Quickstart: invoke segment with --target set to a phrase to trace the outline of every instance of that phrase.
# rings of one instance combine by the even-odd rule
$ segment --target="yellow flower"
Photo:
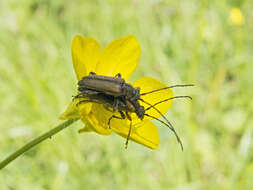
[[[240,25],[244,24],[244,17],[240,9],[238,8],[232,8],[230,11],[229,18],[230,22],[234,25]]]
[[[121,74],[123,78],[127,81],[138,64],[138,61],[141,55],[141,49],[139,44],[135,37],[131,35],[120,38],[115,40],[108,45],[101,51],[98,42],[92,38],[86,37],[85,38],[80,35],[76,35],[72,42],[72,56],[74,68],[78,81],[82,79],[82,77],[89,75],[90,72],[94,72],[99,75],[114,76],[119,73]],[[60,117],[60,119],[80,118],[86,126],[78,132],[87,132],[92,131],[102,135],[109,135],[113,131],[123,137],[126,138],[128,134],[130,125],[130,121],[126,119],[123,120],[119,119],[111,119],[110,128],[108,126],[108,119],[113,115],[120,115],[117,113],[113,113],[105,109],[103,105],[94,103],[82,104],[77,104],[80,100],[76,99],[71,102],[67,109]],[[132,128],[130,136],[130,139],[136,142],[152,149],[157,149],[159,142],[159,138],[158,131],[155,125],[145,116],[143,120],[140,120],[135,113],[131,113],[132,121]],[[148,92],[157,89],[167,87],[165,85],[155,79],[148,77],[144,77],[135,81],[132,85],[135,87],[140,87],[140,93]],[[142,96],[144,100],[152,105],[160,101],[173,96],[172,90],[168,89],[166,90],[160,91]],[[164,114],[167,112],[171,104],[171,100],[155,106]],[[150,109],[146,111],[146,113],[155,117],[161,117],[154,109]],[[150,106],[142,104],[146,108]]]

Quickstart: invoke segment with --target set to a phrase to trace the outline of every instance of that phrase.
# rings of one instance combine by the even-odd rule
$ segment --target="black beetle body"
[[[171,129],[175,135],[183,151],[183,146],[181,141],[173,127],[171,123],[167,119],[155,106],[158,104],[177,98],[186,98],[193,99],[189,96],[177,96],[165,99],[153,105],[143,100],[140,96],[163,90],[170,88],[179,87],[193,86],[192,84],[182,85],[176,85],[153,90],[152,91],[140,94],[140,88],[135,88],[131,85],[125,82],[119,73],[114,77],[100,75],[96,75],[96,74],[92,72],[87,76],[83,77],[78,83],[78,88],[79,94],[73,98],[86,98],[77,104],[88,102],[92,102],[102,104],[107,108],[108,107],[113,108],[113,112],[118,111],[122,117],[112,115],[108,121],[109,128],[111,119],[115,118],[120,119],[124,119],[127,117],[130,121],[130,127],[129,132],[127,137],[126,148],[130,137],[131,130],[132,124],[132,119],[128,113],[135,113],[142,121],[145,115],[162,123]],[[151,108],[157,111],[156,112],[160,114],[167,123],[153,116],[144,112]],[[144,109],[144,106],[140,105],[139,100],[150,106],[146,109]]]
[[[89,76],[86,76],[81,79],[78,83],[79,88],[77,89],[81,92],[86,89],[88,90],[92,90],[100,92],[105,94],[110,95],[117,97],[124,97],[129,100],[137,100],[140,96],[140,90],[139,88],[135,88],[131,85],[125,82],[125,80],[118,74],[114,77],[99,75],[94,74],[96,73],[91,72]]]
[[[99,95],[95,98],[97,98],[102,102],[106,99],[108,102],[108,98],[113,100],[113,104],[110,99],[109,104],[113,107],[113,111],[114,111],[135,112],[137,116],[141,119],[143,119],[145,114],[144,107],[139,104],[138,100],[140,96],[140,90],[139,88],[135,88],[129,84],[125,82],[125,81],[119,74],[114,77],[100,75],[96,75],[96,74],[91,72],[89,76],[86,76],[81,79],[78,83],[78,89],[80,93],[81,96],[90,96],[90,100],[91,99],[96,97],[93,95]]]

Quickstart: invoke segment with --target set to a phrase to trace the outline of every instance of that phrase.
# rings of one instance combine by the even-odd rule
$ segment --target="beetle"
[[[110,95],[117,97],[121,97],[120,96],[133,101],[138,99],[140,96],[140,88],[135,88],[131,85],[125,82],[126,81],[122,78],[120,73],[119,73],[114,77],[107,76],[101,75],[96,75],[96,73],[92,72],[87,76],[83,77],[78,83],[78,90],[81,92],[86,90],[90,90],[98,92],[101,92],[105,94]]]
[[[110,106],[113,110],[113,112],[118,111],[122,117],[120,117],[113,115],[109,118],[108,123],[109,128],[110,126],[110,122],[113,118],[120,119],[124,119],[126,118],[131,121],[126,143],[126,148],[131,133],[132,121],[131,117],[128,113],[135,113],[142,121],[145,115],[146,116],[161,122],[171,129],[175,135],[183,151],[183,146],[181,141],[175,130],[172,125],[167,119],[155,106],[156,105],[161,103],[167,101],[177,98],[192,98],[189,96],[178,96],[172,97],[156,103],[155,105],[152,105],[142,99],[141,96],[165,89],[177,87],[194,86],[192,85],[176,85],[168,87],[158,89],[148,92],[140,94],[140,88],[135,88],[124,80],[121,76],[121,74],[118,74],[114,77],[107,76],[101,75],[96,75],[93,71],[87,76],[83,77],[78,83],[78,88],[79,94],[73,98],[89,98],[86,100],[81,100],[78,104],[87,102],[91,102],[103,104],[106,108]],[[145,112],[152,108],[155,110],[164,118],[167,123],[153,116],[149,115]],[[144,106],[140,105],[139,100],[150,106],[145,110]]]

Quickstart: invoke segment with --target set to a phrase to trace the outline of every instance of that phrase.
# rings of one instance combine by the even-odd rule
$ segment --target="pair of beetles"
[[[111,116],[108,121],[108,125],[110,128],[110,123],[112,119],[126,119],[130,120],[130,126],[126,142],[125,144],[127,149],[127,147],[130,136],[132,125],[132,121],[131,117],[128,113],[135,113],[142,121],[145,115],[162,123],[171,129],[175,135],[182,149],[183,149],[182,143],[175,130],[171,124],[163,114],[153,105],[143,100],[140,96],[148,94],[158,91],[163,90],[170,88],[177,87],[194,86],[190,84],[186,85],[176,85],[155,90],[141,94],[140,93],[140,88],[135,88],[127,82],[122,78],[120,73],[113,77],[100,75],[96,75],[93,71],[87,76],[83,77],[78,83],[78,89],[79,93],[73,98],[85,98],[78,103],[79,104],[91,102],[95,103],[102,104],[107,108],[112,108],[113,112],[119,112],[121,117],[114,115]],[[158,112],[165,120],[166,122],[150,115],[144,112],[151,108],[152,108]],[[156,103],[157,104],[177,98],[192,98],[189,96],[176,96],[167,99],[160,102]],[[150,106],[146,110],[144,106],[140,105],[139,100]]]

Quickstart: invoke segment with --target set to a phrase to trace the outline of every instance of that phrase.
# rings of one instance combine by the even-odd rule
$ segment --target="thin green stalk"
[[[30,149],[48,138],[50,138],[54,135],[72,124],[79,119],[70,119],[60,124],[54,128],[47,132],[43,134],[37,138],[31,141],[10,155],[5,159],[1,162],[0,163],[0,170],[4,168],[6,166],[11,162]]]

